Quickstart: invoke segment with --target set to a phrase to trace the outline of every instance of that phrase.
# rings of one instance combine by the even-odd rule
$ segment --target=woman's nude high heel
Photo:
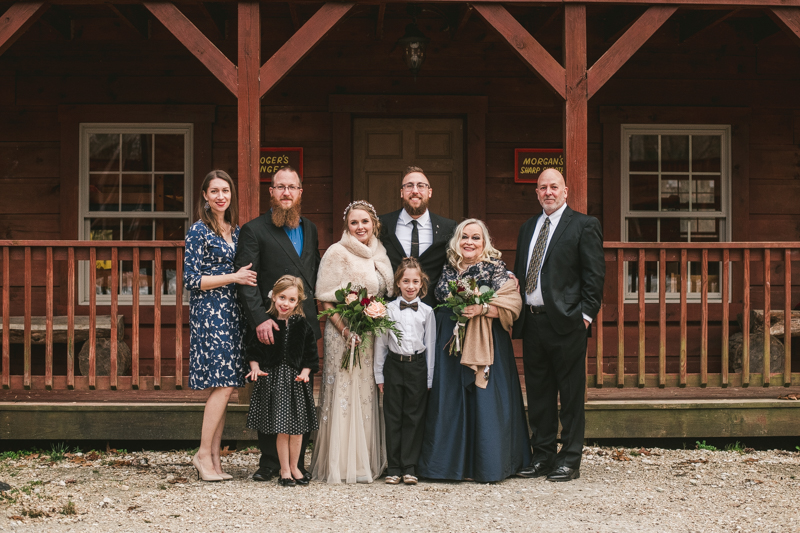
[[[202,466],[197,458],[197,455],[195,455],[192,460],[193,465],[197,471],[198,475],[198,479],[209,482],[214,481],[221,481],[223,480],[222,476],[212,473],[207,472]]]
[[[233,479],[233,476],[227,473],[223,472],[224,473],[218,474],[222,479],[223,480],[227,481],[228,480]]]

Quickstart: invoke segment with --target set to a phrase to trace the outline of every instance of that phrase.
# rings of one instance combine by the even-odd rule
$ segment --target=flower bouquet
[[[453,336],[446,345],[449,355],[457,356],[461,355],[464,341],[466,324],[469,319],[461,314],[466,306],[488,304],[496,292],[488,286],[478,286],[477,280],[473,278],[464,278],[448,282],[448,295],[443,303],[438,306],[451,308],[455,315],[450,318],[456,322],[453,332]]]
[[[396,322],[389,318],[386,308],[386,302],[382,299],[369,294],[365,288],[349,284],[335,292],[336,302],[334,307],[319,314],[318,318],[337,314],[347,322],[347,326],[351,333],[350,342],[342,359],[341,368],[345,370],[357,364],[361,367],[360,358],[360,351],[362,347],[368,346],[374,337],[389,331],[394,333],[399,343],[402,335],[396,326]],[[362,345],[355,345],[356,335],[362,339]]]

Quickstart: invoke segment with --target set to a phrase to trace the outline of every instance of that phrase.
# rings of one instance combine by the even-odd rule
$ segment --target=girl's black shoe
[[[309,485],[309,480],[304,477],[300,477],[302,478],[294,478],[296,485],[305,486]]]
[[[293,487],[297,485],[296,481],[292,478],[286,478],[280,477],[278,481],[278,484],[283,487]]]

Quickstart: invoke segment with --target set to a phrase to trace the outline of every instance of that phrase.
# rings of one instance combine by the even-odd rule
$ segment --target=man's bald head
[[[545,212],[548,216],[562,207],[566,202],[568,190],[563,176],[558,170],[550,168],[543,171],[540,175],[537,184],[537,197]]]

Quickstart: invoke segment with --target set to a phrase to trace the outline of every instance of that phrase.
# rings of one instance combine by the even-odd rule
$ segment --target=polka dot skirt
[[[259,378],[253,390],[247,421],[247,427],[266,434],[282,434],[299,435],[318,429],[318,423],[312,390],[309,383],[293,381],[300,372],[286,364],[282,364],[276,367],[264,370],[269,374]]]

